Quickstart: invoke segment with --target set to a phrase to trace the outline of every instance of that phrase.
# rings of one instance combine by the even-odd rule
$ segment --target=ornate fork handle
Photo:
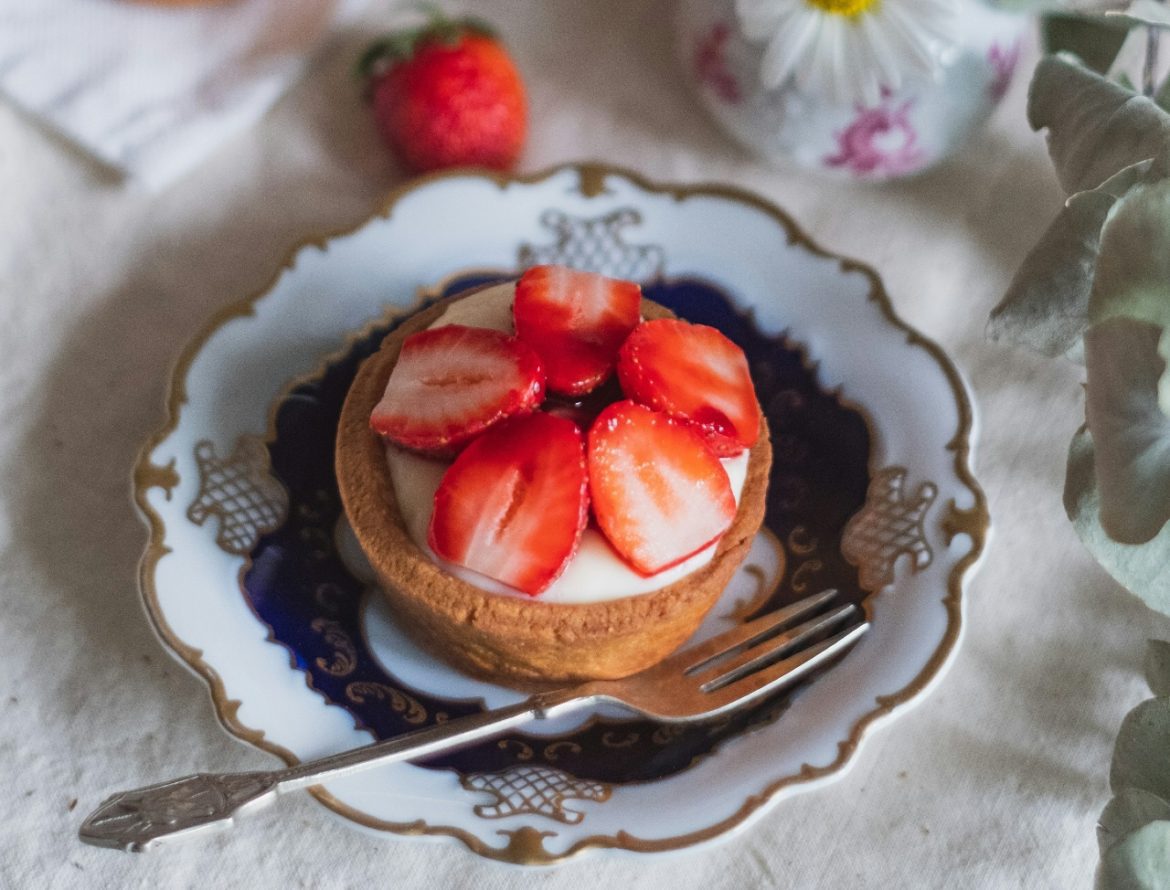
[[[520,704],[468,716],[374,744],[282,770],[220,775],[200,774],[112,796],[81,825],[80,836],[87,843],[144,852],[161,839],[230,825],[238,812],[272,799],[277,793],[340,778],[359,770],[404,759],[416,759],[491,736],[534,718],[541,719],[601,701],[617,702],[640,715],[665,722],[685,722],[713,717],[755,701],[814,672],[845,651],[868,629],[868,622],[855,623],[859,609],[851,603],[820,611],[836,597],[836,591],[827,590],[790,604],[674,654],[658,664],[620,680],[595,681],[532,696]]]
[[[417,759],[491,736],[535,718],[544,718],[580,707],[596,698],[586,686],[538,694],[516,705],[463,717],[370,745],[279,770],[220,774],[198,774],[112,795],[85,820],[78,835],[86,843],[137,852],[147,851],[164,839],[231,827],[237,813],[258,807],[274,799],[278,793],[334,780],[361,770],[406,759]]]

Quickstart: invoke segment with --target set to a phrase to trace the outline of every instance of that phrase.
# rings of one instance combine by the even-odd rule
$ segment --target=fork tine
[[[704,692],[716,690],[767,665],[793,650],[801,648],[805,643],[856,614],[857,606],[851,602],[828,612],[817,616],[801,624],[769,637],[729,659],[723,658],[714,661],[710,668],[692,677]]]
[[[837,595],[836,589],[828,589],[795,602],[778,610],[770,612],[754,620],[680,652],[668,659],[669,668],[691,675],[709,666],[715,658],[730,655],[741,649],[755,644],[775,630],[814,612]]]
[[[797,681],[848,647],[869,629],[869,622],[862,622],[770,666],[709,692],[710,702],[708,713],[715,713],[725,708],[744,704]]]

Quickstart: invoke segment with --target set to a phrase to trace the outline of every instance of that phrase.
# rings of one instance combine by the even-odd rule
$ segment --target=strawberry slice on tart
[[[583,434],[573,422],[541,411],[500,423],[468,444],[447,470],[435,494],[428,534],[429,547],[442,559],[473,570],[536,597],[560,575],[578,548],[588,517],[588,487]]]
[[[741,348],[715,328],[674,319],[662,318],[641,323],[621,345],[616,371],[623,391],[628,398],[687,422],[699,431],[718,456],[734,456],[754,444],[759,434],[760,416],[746,357]]]
[[[516,335],[534,347],[544,361],[549,391],[560,395],[581,396],[591,391],[611,376],[620,346],[640,320],[641,289],[639,284],[560,266],[544,265],[528,269],[517,282],[513,311]]]
[[[534,411],[540,404],[545,394],[545,378],[541,359],[531,347],[514,336],[486,328],[450,325],[421,331],[406,338],[380,401],[371,413],[370,424],[374,431],[408,449],[439,456],[449,456],[492,425],[509,417]]]
[[[726,470],[697,431],[665,414],[628,400],[613,403],[600,414],[589,431],[587,442],[589,485],[594,515],[602,532],[620,556],[640,574],[649,576],[677,564],[715,542],[730,526],[738,509]]]

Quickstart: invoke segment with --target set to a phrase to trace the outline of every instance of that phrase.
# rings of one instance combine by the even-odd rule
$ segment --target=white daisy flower
[[[753,42],[768,41],[761,67],[761,81],[766,88],[777,88],[792,76],[803,90],[838,103],[864,102],[871,105],[879,99],[883,89],[896,90],[908,79],[933,77],[958,42],[957,0],[736,0],[736,10],[744,35]]]

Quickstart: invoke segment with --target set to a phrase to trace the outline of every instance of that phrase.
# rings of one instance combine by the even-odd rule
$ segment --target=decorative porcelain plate
[[[659,187],[626,172],[586,165],[517,180],[462,173],[429,178],[393,196],[381,215],[352,232],[299,248],[265,291],[217,316],[181,356],[171,385],[167,426],[145,446],[136,470],[136,498],[151,531],[140,575],[146,608],[164,644],[208,682],[219,719],[231,734],[292,763],[520,699],[521,693],[468,678],[416,650],[374,588],[340,511],[331,448],[342,399],[359,363],[400,319],[431,299],[544,262],[565,263],[643,282],[646,295],[692,320],[716,325],[745,348],[775,445],[767,518],[749,558],[699,634],[710,634],[785,601],[832,586],[866,607],[873,629],[844,659],[799,691],[704,725],[666,726],[609,711],[543,724],[421,763],[393,765],[311,791],[324,805],[361,826],[390,833],[452,837],[481,855],[514,862],[546,863],[599,847],[648,852],[677,849],[726,835],[784,798],[842,773],[873,723],[920,697],[945,666],[960,637],[963,579],[981,552],[988,523],[985,501],[969,467],[973,417],[963,382],[939,348],[898,321],[874,271],[819,250],[782,212],[751,194],[718,188]]]

